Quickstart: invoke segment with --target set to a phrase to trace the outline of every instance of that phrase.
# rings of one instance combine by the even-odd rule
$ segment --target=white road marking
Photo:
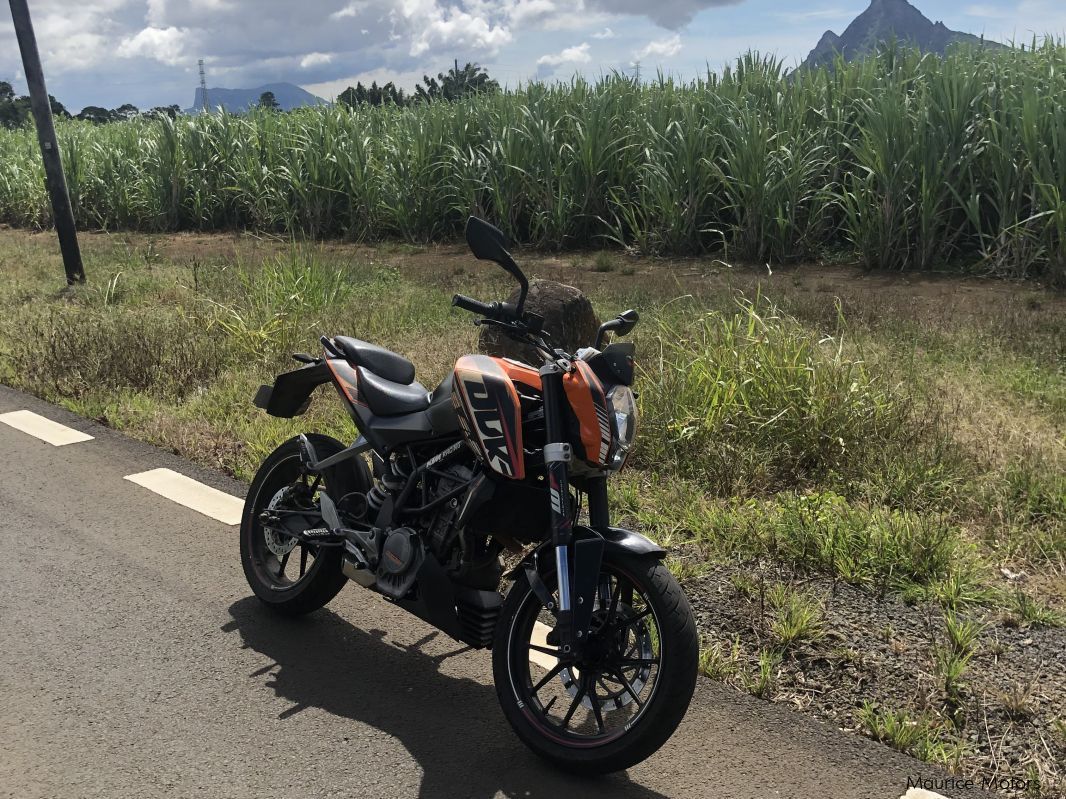
[[[93,436],[86,434],[63,425],[27,410],[21,410],[0,414],[0,422],[44,441],[56,447],[93,440]]]
[[[238,498],[201,483],[177,472],[164,468],[160,468],[128,476],[124,478],[177,503],[231,526],[238,525],[241,519],[244,502]]]
[[[946,799],[948,798],[939,794],[920,788],[910,788],[907,792],[901,799]]]
[[[529,654],[529,660],[547,670],[551,669],[557,664],[557,659],[545,653],[530,649]],[[538,621],[534,626],[531,637],[531,644],[545,647],[549,646],[546,639],[547,634],[551,631],[550,627]]]

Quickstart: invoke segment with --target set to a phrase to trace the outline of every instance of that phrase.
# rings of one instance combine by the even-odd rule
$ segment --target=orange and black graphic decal
[[[583,460],[596,465],[606,465],[612,437],[605,394],[602,384],[587,363],[579,360],[575,362],[575,370],[565,375],[563,381],[565,392],[569,403],[578,421],[581,444],[584,451]]]
[[[339,359],[328,359],[326,362],[333,376],[335,384],[349,402],[353,405],[366,405],[359,399],[358,384],[358,375],[356,371],[347,361]]]
[[[522,436],[520,399],[511,378],[499,359],[478,355],[462,357],[455,365],[454,382],[462,426],[469,439],[476,442],[478,451],[488,466],[497,473],[510,478],[523,479],[525,475]]]

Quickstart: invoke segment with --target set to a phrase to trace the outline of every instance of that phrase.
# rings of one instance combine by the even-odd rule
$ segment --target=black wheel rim
[[[521,709],[544,736],[565,746],[590,747],[606,745],[629,732],[644,718],[656,695],[664,656],[660,621],[645,587],[640,586],[628,572],[612,564],[603,564],[586,653],[576,664],[559,661],[557,648],[546,642],[547,632],[555,626],[555,618],[530,591],[516,615],[509,638],[509,662],[511,682]]]
[[[305,529],[322,526],[323,522],[319,504],[319,492],[323,487],[321,480],[308,475],[301,469],[299,458],[294,456],[278,462],[264,481],[257,496],[251,520],[251,560],[256,574],[263,584],[276,591],[290,591],[310,581],[320,566],[319,548],[286,535],[280,525],[265,526],[259,517],[267,510],[283,516]]]

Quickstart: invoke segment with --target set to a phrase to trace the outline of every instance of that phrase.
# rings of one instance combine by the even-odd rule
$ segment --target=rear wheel
[[[578,662],[561,662],[557,648],[546,642],[556,620],[535,595],[525,577],[520,577],[509,593],[496,632],[493,652],[495,684],[503,711],[517,734],[533,751],[562,768],[591,775],[625,769],[649,757],[670,737],[685,714],[694,689],[697,670],[698,642],[690,606],[675,579],[657,559],[604,554],[589,639]],[[554,587],[554,574],[542,576],[550,591]]]
[[[370,488],[364,464],[346,464],[328,471],[324,477],[309,475],[302,469],[298,439],[294,438],[283,443],[264,461],[250,487],[242,518],[240,538],[241,560],[248,583],[258,598],[276,611],[290,615],[304,614],[325,606],[340,590],[347,580],[342,572],[342,554],[339,548],[305,544],[286,534],[277,526],[265,526],[260,518],[266,511],[282,516],[304,529],[326,526],[320,511],[320,492],[327,491],[336,502],[346,494],[356,491],[365,492]],[[319,458],[331,456],[345,448],[339,441],[325,436],[309,434],[308,438]]]

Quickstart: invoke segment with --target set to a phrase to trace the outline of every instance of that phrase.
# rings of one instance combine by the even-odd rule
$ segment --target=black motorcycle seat
[[[352,366],[362,366],[389,382],[409,385],[413,383],[415,376],[415,367],[410,361],[398,354],[376,345],[354,338],[343,336],[336,336],[333,341]]]
[[[389,380],[363,367],[356,367],[358,378],[358,390],[360,399],[364,401],[372,413],[381,416],[398,416],[423,411],[429,407],[432,398],[426,387],[416,382],[407,385]]]

